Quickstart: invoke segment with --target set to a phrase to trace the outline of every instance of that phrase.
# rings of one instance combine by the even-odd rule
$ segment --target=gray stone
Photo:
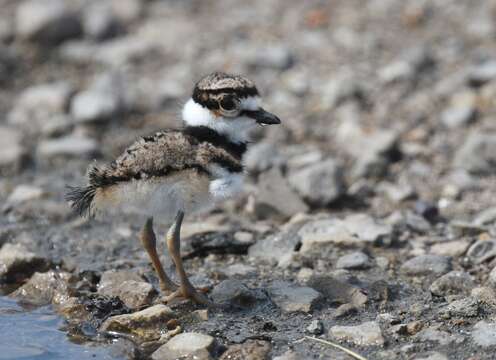
[[[494,267],[491,271],[488,278],[488,281],[491,286],[496,289],[496,267]]]
[[[63,0],[25,0],[18,6],[16,14],[16,32],[19,37],[44,43],[51,44],[56,44],[62,41],[80,36],[82,32],[81,22],[78,13],[73,9]]]
[[[27,156],[27,151],[22,144],[22,133],[10,127],[0,126],[0,174],[14,174],[19,172],[24,167]]]
[[[412,185],[405,182],[399,184],[395,184],[387,182],[382,182],[379,186],[378,190],[382,192],[393,202],[398,203],[406,200],[415,198],[416,194],[415,190]]]
[[[336,265],[337,268],[348,269],[365,269],[371,266],[369,257],[363,252],[358,251],[343,256],[338,259]]]
[[[447,356],[447,355],[444,354],[439,352],[428,352],[423,354],[422,354],[415,357],[414,360],[449,360]]]
[[[170,320],[175,318],[175,313],[167,306],[159,304],[131,314],[118,315],[108,318],[102,325],[100,329],[102,331],[112,331],[130,335],[135,337],[142,341],[147,341],[158,340],[163,333],[167,332],[167,327],[166,323]]]
[[[212,336],[199,333],[187,332],[175,336],[153,353],[151,357],[154,360],[173,360],[194,355],[193,359],[209,359],[209,353],[214,351],[216,344],[215,340]]]
[[[435,295],[439,296],[443,296],[461,294],[469,294],[471,290],[476,286],[472,278],[468,273],[461,271],[452,271],[435,280],[430,287],[430,291]]]
[[[47,270],[50,264],[46,259],[40,257],[26,249],[25,247],[19,244],[14,244],[6,243],[0,250],[0,283],[18,283],[30,277],[33,273]]]
[[[127,280],[120,283],[108,284],[104,286],[100,286],[98,292],[111,297],[119,297],[127,307],[132,308],[130,309],[139,308],[151,304],[157,293],[151,284],[143,281]]]
[[[406,61],[395,61],[385,66],[379,70],[378,74],[379,78],[383,83],[388,84],[407,80],[411,80],[415,74],[414,68]]]
[[[273,262],[278,264],[283,262],[284,259],[294,253],[296,248],[300,241],[300,237],[295,232],[290,230],[277,233],[258,240],[254,245],[249,248],[248,255],[252,258]]]
[[[323,333],[324,329],[322,322],[319,320],[313,320],[305,329],[306,332],[315,335],[319,335]]]
[[[232,345],[224,352],[220,358],[220,360],[268,360],[271,349],[270,342],[266,341],[258,340],[248,340],[242,344],[238,344]]]
[[[284,70],[290,68],[294,61],[294,57],[290,49],[284,45],[280,44],[281,45],[275,45],[262,48],[252,49],[255,50],[249,53],[244,57],[246,62],[251,66],[256,67],[267,68],[271,68],[280,70]]]
[[[478,300],[470,296],[468,297],[453,301],[439,311],[439,317],[446,319],[464,317],[475,317],[479,315],[480,309],[480,305]]]
[[[11,296],[24,303],[34,304],[40,306],[42,305],[55,304],[59,305],[65,303],[71,296],[70,282],[74,282],[72,275],[66,272],[49,271],[45,273],[35,273],[27,282],[10,295]]]
[[[477,287],[473,289],[472,290],[470,295],[482,304],[485,304],[491,306],[492,308],[496,308],[496,291],[494,287],[483,286],[481,287]]]
[[[456,240],[437,243],[431,246],[430,251],[433,254],[446,256],[457,257],[463,255],[467,250],[470,244],[470,242],[464,239],[459,239],[461,240]]]
[[[8,115],[8,121],[12,124],[21,126],[31,132],[35,132],[43,126],[43,124],[54,116],[62,114],[66,111],[71,96],[73,92],[73,88],[68,82],[62,81],[57,82],[34,85],[27,88],[19,95],[12,110]]]
[[[230,304],[242,307],[252,307],[259,301],[267,300],[263,294],[250,289],[245,285],[237,280],[233,280],[225,280],[215,286],[211,293],[211,297],[214,302],[220,304]]]
[[[463,342],[465,340],[462,336],[455,334],[451,334],[445,331],[440,331],[434,327],[430,327],[422,330],[415,335],[415,339],[426,342],[434,342],[438,343],[442,346],[450,345],[450,344]]]
[[[253,266],[239,263],[236,263],[223,268],[219,270],[221,273],[228,277],[247,277],[255,274],[257,269]]]
[[[412,276],[441,275],[450,271],[452,267],[451,262],[451,258],[445,256],[426,254],[428,255],[421,255],[408,260],[401,266],[401,270],[404,274]]]
[[[345,73],[334,78],[329,81],[322,90],[322,101],[324,108],[332,109],[347,101],[359,100],[363,98],[365,92],[362,86],[355,77],[347,73]]]
[[[283,281],[276,281],[269,286],[267,290],[272,301],[286,313],[297,312],[304,312],[306,313],[311,312],[315,304],[322,296],[320,293],[309,287],[302,287]]]
[[[327,206],[344,194],[345,190],[343,175],[343,169],[333,158],[328,160],[308,166],[291,174],[288,179],[291,186],[306,200],[310,203],[317,206]]]
[[[456,128],[465,126],[472,122],[476,117],[477,113],[476,108],[472,106],[467,105],[465,106],[457,106],[451,107],[445,110],[441,115],[441,121],[446,127],[451,128]]]
[[[491,207],[487,209],[485,209],[476,215],[472,222],[475,226],[485,226],[493,224],[496,220],[496,207]]]
[[[473,66],[469,73],[468,79],[470,84],[477,86],[482,85],[496,78],[496,60],[489,60],[477,65]]]
[[[301,359],[299,355],[295,352],[293,350],[289,350],[283,354],[279,356],[274,357],[272,360],[297,360]]]
[[[91,157],[99,153],[99,147],[97,141],[89,137],[74,135],[70,135],[55,139],[44,140],[40,142],[37,149],[37,153],[39,157],[48,159],[59,156],[76,157],[86,156],[87,157]]]
[[[353,326],[333,326],[329,331],[329,335],[338,340],[343,341],[349,341],[359,346],[381,346],[384,344],[384,340],[381,329],[378,323],[373,321],[365,322],[359,325]]]
[[[120,107],[119,100],[111,94],[93,90],[86,90],[75,95],[71,104],[71,114],[77,122],[86,122],[107,120],[118,114]]]
[[[260,142],[249,147],[243,159],[246,168],[249,172],[254,174],[258,174],[267,170],[273,167],[278,167],[282,166],[285,162],[285,158],[279,152],[279,148],[275,145],[270,143],[264,142]]]
[[[110,2],[104,2],[102,3],[92,3],[84,11],[82,24],[83,24],[84,33],[90,37],[99,40],[109,39],[124,31],[123,26],[114,12]]]
[[[308,207],[288,184],[287,180],[282,175],[281,170],[277,168],[272,169],[263,173],[259,177],[258,190],[256,194],[255,211],[257,218],[265,219],[271,215],[277,214],[285,218],[289,217],[298,213],[304,213],[308,211]]]
[[[489,322],[482,320],[475,324],[472,333],[472,338],[475,343],[480,346],[485,348],[496,345],[496,323]]]
[[[310,278],[307,284],[318,291],[327,299],[332,303],[351,304],[355,307],[363,306],[368,300],[367,294],[364,293],[362,289],[352,285],[344,279],[339,279],[339,278],[327,275],[317,275]]]
[[[496,256],[496,240],[492,239],[486,240],[479,240],[474,243],[470,247],[467,252],[467,258],[474,264],[480,264],[489,260]]]
[[[466,139],[455,155],[453,162],[453,167],[463,169],[473,174],[484,175],[496,174],[496,134],[492,133],[472,132]]]

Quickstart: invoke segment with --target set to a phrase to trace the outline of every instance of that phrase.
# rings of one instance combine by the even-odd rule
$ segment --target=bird
[[[244,174],[243,157],[250,143],[250,132],[254,127],[281,124],[281,119],[261,107],[261,97],[255,83],[244,76],[219,72],[214,72],[203,77],[195,84],[191,97],[187,100],[182,109],[183,126],[177,129],[165,129],[138,139],[113,161],[104,165],[91,165],[87,172],[87,185],[73,187],[69,186],[65,197],[75,212],[84,217],[92,217],[120,211],[146,215],[146,219],[139,236],[142,244],[148,255],[159,280],[159,284],[167,302],[177,298],[185,298],[199,304],[214,305],[205,295],[193,287],[185,271],[180,253],[180,230],[185,214],[196,212],[233,196],[242,190]],[[171,225],[165,236],[166,244],[178,274],[179,284],[173,281],[165,272],[158,255],[156,245],[156,237],[153,227],[154,218]]]

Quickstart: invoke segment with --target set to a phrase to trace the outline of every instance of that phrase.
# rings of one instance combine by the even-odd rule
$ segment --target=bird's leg
[[[177,273],[180,279],[180,288],[174,293],[167,297],[167,301],[177,297],[181,297],[188,298],[198,303],[206,305],[213,305],[203,294],[201,294],[197,291],[190,282],[184,269],[182,259],[180,253],[180,230],[184,214],[181,210],[177,214],[174,222],[170,228],[166,236],[167,245],[171,256],[175,264]]]
[[[153,266],[159,278],[160,287],[163,292],[168,293],[176,291],[178,289],[178,285],[173,282],[166,274],[159,258],[156,248],[156,237],[153,228],[153,218],[151,217],[147,219],[140,235],[141,241],[151,260]]]

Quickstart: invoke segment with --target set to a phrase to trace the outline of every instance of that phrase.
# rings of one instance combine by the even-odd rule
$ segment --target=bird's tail
[[[72,209],[82,217],[92,217],[94,214],[94,200],[97,190],[102,182],[102,178],[105,177],[105,172],[94,165],[90,170],[88,174],[89,181],[89,185],[82,187],[75,187],[67,186],[68,191],[65,195],[66,201],[70,202]]]

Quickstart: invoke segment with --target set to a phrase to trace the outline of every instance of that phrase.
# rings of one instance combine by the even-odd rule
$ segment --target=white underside
[[[124,212],[130,214],[139,214],[153,217],[158,221],[165,223],[171,222],[179,210],[183,211],[188,214],[207,210],[219,202],[233,196],[242,190],[243,176],[239,174],[232,174],[210,181],[206,176],[200,177],[193,171],[189,174],[150,179],[146,181],[136,180],[115,185],[97,193],[94,200],[94,209],[97,214],[104,213]]]

